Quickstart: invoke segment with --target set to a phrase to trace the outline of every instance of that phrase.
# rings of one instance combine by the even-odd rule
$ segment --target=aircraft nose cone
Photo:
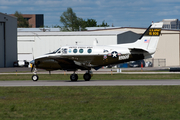
[[[35,62],[35,60],[30,61],[31,64],[34,64]]]
[[[31,60],[33,61],[30,61],[31,73],[33,71],[35,60]]]

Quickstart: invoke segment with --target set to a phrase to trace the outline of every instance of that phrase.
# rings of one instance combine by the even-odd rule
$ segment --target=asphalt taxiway
[[[17,80],[11,81],[0,81],[0,86],[141,86],[160,85],[180,85],[180,79],[175,79],[163,80],[165,79],[157,80],[140,80],[136,79],[138,80],[93,80],[89,81],[79,80],[75,82],[72,82],[67,80],[61,81],[63,80],[40,80],[36,82],[34,82],[31,80],[25,80],[21,81]],[[180,74],[180,72],[169,72],[167,71],[167,67],[158,67],[156,68],[143,68],[143,70],[152,70],[152,72],[123,72],[123,74],[164,74]],[[31,68],[22,68],[18,67],[20,68],[0,68],[0,74],[33,74],[30,72],[26,72],[31,70],[29,69]],[[116,74],[116,69],[101,69],[98,71],[93,71],[94,74],[111,74],[113,70],[113,74]],[[65,74],[65,72],[63,71],[52,71],[52,74]],[[128,68],[126,69],[122,69],[125,70],[141,70],[141,68]],[[47,71],[41,71],[41,70],[37,73],[40,74],[49,74],[49,72]],[[165,72],[159,71],[161,72],[153,72],[153,70],[166,70]],[[84,71],[77,71],[78,74],[84,74]],[[66,74],[72,74],[72,72],[67,72],[66,70]]]
[[[34,82],[30,80],[18,81],[0,81],[0,86],[156,86],[154,85],[163,86],[176,85],[180,85],[180,79],[178,80],[172,80],[168,79],[170,80],[97,80],[85,81],[81,80],[74,82],[69,81],[53,80],[41,80]]]

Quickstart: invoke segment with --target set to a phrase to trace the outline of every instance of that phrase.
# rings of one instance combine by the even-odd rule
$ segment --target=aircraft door
[[[103,53],[103,49],[101,49],[95,48],[97,49],[93,49],[94,53],[98,54],[102,54]]]

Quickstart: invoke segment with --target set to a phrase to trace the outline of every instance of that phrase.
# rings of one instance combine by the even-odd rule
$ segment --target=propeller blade
[[[32,72],[34,68],[34,64],[32,64],[31,71]]]

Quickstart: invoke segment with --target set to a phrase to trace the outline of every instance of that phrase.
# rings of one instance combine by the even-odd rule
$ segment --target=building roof
[[[39,31],[38,32],[45,30],[46,31],[61,31],[61,28],[20,28],[16,29],[20,32],[23,31],[29,32],[27,31],[37,31],[35,32]],[[119,27],[86,27],[87,31],[100,30],[106,30],[110,29],[121,28]]]
[[[18,36],[32,36],[36,35],[41,36],[118,36],[116,35],[121,34],[126,32],[128,31],[86,31],[70,32],[22,32],[18,31]]]
[[[0,12],[1,15],[7,16],[12,18],[17,19],[17,17],[8,15],[9,14],[3,13]]]
[[[39,32],[46,31],[50,32],[51,31],[56,32],[54,31],[59,32],[60,30],[60,28],[17,28],[17,31],[20,32],[32,32],[30,31],[35,32]]]
[[[173,21],[177,21],[179,19],[164,19],[161,21],[165,22],[168,21],[166,22]]]

